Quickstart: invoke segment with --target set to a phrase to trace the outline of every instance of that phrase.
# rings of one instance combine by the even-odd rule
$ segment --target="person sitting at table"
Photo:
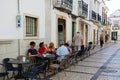
[[[40,55],[41,55],[46,52],[47,52],[47,44],[45,47],[44,42],[42,42],[39,44],[39,48],[38,51]]]
[[[69,52],[66,45],[64,44],[60,44],[62,45],[58,48],[56,53],[58,57],[57,60],[61,62],[62,58],[63,60],[66,54],[67,56],[69,53]]]
[[[72,49],[67,42],[66,44],[65,42],[65,45],[67,48],[71,56],[72,52]]]
[[[49,43],[48,51],[46,52],[51,53],[55,52],[55,50],[54,43],[52,42]]]
[[[33,41],[31,42],[30,43],[30,49],[28,49],[27,55],[30,57],[34,57],[38,56],[38,52],[35,48],[35,44],[37,44]]]

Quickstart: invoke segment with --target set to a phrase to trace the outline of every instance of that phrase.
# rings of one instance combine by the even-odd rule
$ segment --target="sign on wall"
[[[17,15],[16,18],[16,23],[17,21],[16,25],[18,28],[21,27],[21,15]]]

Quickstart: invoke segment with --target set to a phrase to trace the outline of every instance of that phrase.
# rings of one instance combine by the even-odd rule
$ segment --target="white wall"
[[[27,14],[33,16],[31,15],[38,17],[39,21],[38,20],[39,34],[39,38],[45,38],[45,4],[44,0],[35,0],[37,1],[31,0],[20,0],[20,7],[21,13],[23,16],[23,18],[25,14],[26,15]],[[23,33],[22,31],[21,34]],[[24,27],[24,24],[23,25]]]
[[[23,30],[25,26],[23,22],[24,22],[24,14],[28,14],[30,15],[37,16],[39,19],[40,20],[38,26],[39,24],[40,29],[39,27],[39,33],[40,33],[39,37],[41,38],[45,38],[45,26],[44,28],[45,24],[45,11],[44,0],[35,0],[37,1],[29,0],[20,0],[20,10],[21,20],[22,18],[21,23],[22,24],[21,28],[17,29],[16,26],[16,17],[18,10],[17,11],[18,7],[17,0],[11,0],[13,1],[7,0],[2,0],[0,3],[0,11],[1,9],[0,18],[1,16],[0,21],[1,21],[0,28],[1,28],[0,30],[1,34],[0,35],[0,39],[14,39],[23,38],[23,31],[25,30]]]
[[[73,9],[72,13],[75,15],[78,15],[78,0],[73,0]]]
[[[21,27],[19,28],[16,27],[16,16],[18,13],[18,6],[17,2],[18,0],[6,0],[1,0],[0,3],[0,11],[1,9],[0,16],[0,23],[1,21],[0,28],[1,28],[0,31],[0,60],[1,60],[5,57],[16,57],[18,54],[20,49],[20,54],[25,54],[27,49],[29,48],[29,42],[31,41],[35,41],[37,43],[36,48],[38,48],[38,45],[41,40],[41,39],[45,38],[45,1],[43,0],[20,0],[18,1],[20,1],[20,7],[21,23]],[[23,39],[24,37],[23,38],[25,31],[25,16],[27,15],[34,16],[38,18],[39,22],[38,20],[39,37],[36,39]],[[19,46],[20,48],[18,49],[18,39],[20,39],[20,46]],[[8,40],[9,39],[11,40]]]
[[[57,31],[56,27],[57,29],[57,20],[58,22],[57,17],[56,15],[60,15],[66,17],[66,41],[73,39],[72,38],[72,20],[71,15],[70,17],[67,13],[57,10],[55,7],[53,11],[52,10],[52,15],[51,19],[52,23],[52,27],[51,31],[52,29],[51,33],[51,37],[52,35],[51,42],[52,40],[55,44],[56,47],[57,40],[56,36],[57,38],[57,34],[55,33],[57,33],[56,29]]]
[[[114,18],[110,18],[112,23],[112,26],[114,25],[113,22],[115,20],[120,20],[120,17],[112,17]],[[111,28],[112,32],[118,32],[118,40],[120,40],[120,30],[112,30],[112,27]],[[116,12],[115,14],[117,15]],[[114,14],[113,13],[113,15],[114,15]]]
[[[16,27],[16,22],[17,8],[17,0],[11,0],[13,1],[9,0],[1,0],[0,3],[0,11],[1,9],[0,14],[0,23],[1,21],[0,26],[0,39],[16,39],[18,37],[18,33]]]

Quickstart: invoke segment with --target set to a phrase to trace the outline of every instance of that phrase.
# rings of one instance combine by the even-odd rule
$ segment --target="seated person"
[[[62,44],[59,48],[58,48],[56,53],[58,57],[57,60],[60,61],[63,59],[64,59],[65,55],[68,55],[69,53],[68,49],[66,48],[68,47]]]
[[[66,44],[65,42],[65,45],[67,48],[71,56],[72,52],[72,49],[67,42]]]
[[[47,52],[51,53],[55,52],[55,50],[54,43],[52,42],[50,43],[49,44],[49,48],[48,46]]]
[[[46,52],[47,48],[45,47],[44,42],[42,42],[39,44],[39,48],[38,51],[40,55],[41,55]]]
[[[29,57],[33,57],[38,56],[38,52],[37,51],[34,47],[35,47],[35,42],[33,41],[31,42],[30,43],[30,50],[29,48],[27,54]]]

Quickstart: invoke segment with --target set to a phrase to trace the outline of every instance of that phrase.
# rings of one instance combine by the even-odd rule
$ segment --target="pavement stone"
[[[94,50],[91,51],[91,56],[87,57],[83,60],[78,62],[79,63],[74,66],[72,66],[66,69],[65,71],[67,75],[65,76],[63,72],[61,72],[57,74],[52,77],[51,76],[51,80],[120,80],[120,64],[119,60],[120,54],[118,54],[120,51],[119,52],[120,46],[119,44],[116,44],[120,42],[115,43],[111,42],[110,43],[106,43],[102,48],[98,45],[96,46]],[[115,47],[117,47],[117,49],[111,50]],[[59,79],[58,77],[59,75]]]

